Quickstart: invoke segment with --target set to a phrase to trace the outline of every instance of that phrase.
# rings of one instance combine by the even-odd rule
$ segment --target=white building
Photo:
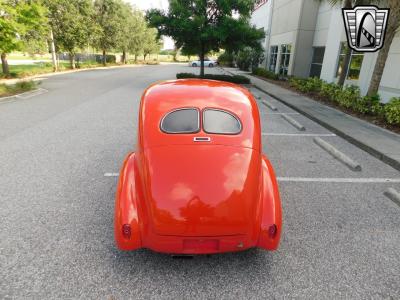
[[[285,75],[292,75],[300,77],[316,76],[329,82],[334,82],[338,79],[340,62],[343,58],[347,43],[340,5],[333,6],[327,1],[305,0],[260,0],[252,14],[251,21],[257,28],[263,28],[266,33],[266,37],[263,44],[266,49],[264,67],[273,72]],[[380,86],[379,93],[385,103],[392,97],[400,97],[400,72],[396,72],[396,68],[400,68],[400,33],[397,33],[392,43]],[[359,85],[362,94],[366,94],[375,64],[377,53],[363,53],[353,52],[345,84]]]

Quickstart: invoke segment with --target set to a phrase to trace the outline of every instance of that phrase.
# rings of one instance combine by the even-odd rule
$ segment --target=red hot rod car
[[[238,251],[254,247],[270,250],[278,249],[281,231],[281,206],[277,183],[271,164],[261,151],[261,136],[259,112],[254,98],[246,89],[230,83],[207,80],[189,79],[163,82],[152,85],[143,94],[140,106],[137,151],[128,155],[121,170],[116,194],[115,217],[115,235],[117,246],[123,250],[146,248],[159,252],[175,254],[203,254]]]

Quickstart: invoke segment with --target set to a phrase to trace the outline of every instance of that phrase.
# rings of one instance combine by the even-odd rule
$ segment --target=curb
[[[304,111],[296,106],[289,103],[283,99],[259,87],[253,83],[252,85],[259,90],[274,98],[289,107],[305,116],[310,119],[329,130],[336,134],[342,138],[373,156],[390,166],[400,171],[400,162],[390,157],[376,149],[371,147],[354,137],[349,135],[315,116]],[[233,72],[227,71],[231,74],[235,74]],[[252,77],[252,75],[247,75]]]
[[[27,95],[43,90],[47,91],[47,90],[40,88],[35,88],[35,89],[28,91],[17,94],[12,95],[10,96],[0,97],[0,104],[7,103],[11,102],[15,100],[14,98],[27,99],[22,96]]]
[[[148,66],[144,64],[131,64],[129,65],[121,65],[105,66],[107,67],[102,66],[100,67],[86,68],[70,70],[66,70],[54,72],[42,73],[34,75],[21,78],[4,79],[0,79],[0,84],[12,85],[22,81],[27,81],[31,80],[33,81],[46,79],[48,77],[67,74],[92,70],[100,70],[117,68],[122,67],[127,67]]]
[[[324,127],[346,140],[354,145],[370,154],[383,162],[400,171],[400,162],[375,149],[360,141],[356,138],[347,134],[317,117],[304,111],[296,106],[291,104],[279,97],[253,84],[254,87],[276,99],[291,108]]]

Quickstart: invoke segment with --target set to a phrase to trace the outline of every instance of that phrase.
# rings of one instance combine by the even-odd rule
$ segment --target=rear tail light
[[[129,224],[124,224],[122,227],[122,234],[124,238],[129,239],[131,238],[131,228]]]
[[[275,238],[275,237],[277,233],[277,226],[274,224],[270,226],[268,230],[269,237],[271,238]]]

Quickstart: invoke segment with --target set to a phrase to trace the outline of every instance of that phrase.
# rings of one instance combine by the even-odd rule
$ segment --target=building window
[[[311,65],[310,69],[310,73],[309,76],[312,77],[320,77],[324,55],[325,49],[325,47],[314,47],[313,50],[313,56]]]
[[[350,79],[355,80],[359,78],[360,71],[364,55],[363,53],[357,52],[351,50],[351,56],[349,64],[349,66],[347,74],[346,79]],[[347,43],[343,42],[341,44],[341,48],[338,62],[336,76],[339,77],[342,71],[341,66],[345,56],[346,50],[348,47]]]
[[[282,43],[281,48],[280,64],[279,73],[280,75],[287,76],[288,72],[289,63],[290,61],[291,45],[289,44],[283,44]]]
[[[278,54],[278,46],[271,46],[270,49],[270,56],[268,70],[275,73],[276,65]]]

